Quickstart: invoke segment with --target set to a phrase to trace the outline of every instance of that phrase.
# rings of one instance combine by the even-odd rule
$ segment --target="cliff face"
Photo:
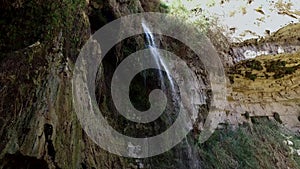
[[[199,166],[196,152],[193,157],[189,143],[184,143],[169,152],[153,158],[138,160],[116,156],[103,150],[90,139],[82,129],[73,108],[71,85],[72,71],[78,54],[82,46],[91,34],[105,24],[119,17],[133,13],[148,11],[165,11],[158,1],[101,0],[83,1],[77,0],[75,1],[17,1],[13,2],[1,1],[1,13],[3,17],[0,21],[6,23],[0,26],[4,33],[0,37],[1,59],[0,86],[1,97],[0,114],[0,168],[6,169],[13,168],[38,168],[42,169],[49,168],[64,169],[75,168],[90,169],[101,168],[183,168],[190,165]],[[133,43],[139,44],[139,38],[137,37],[117,45],[104,66],[104,70],[109,70],[115,67],[124,56],[119,50]],[[102,80],[102,92],[110,90]],[[176,150],[182,150],[182,146],[189,147],[186,151],[191,152],[181,152]],[[194,69],[202,69],[201,65],[194,65]],[[199,77],[205,77],[205,73],[199,73]],[[109,105],[99,104],[102,108]],[[207,111],[207,107],[203,107],[203,112]],[[116,125],[121,123],[117,120]],[[189,63],[193,63],[192,58]],[[108,76],[114,72],[109,72]]]
[[[6,20],[7,25],[3,25],[3,27],[12,27],[5,31],[8,39],[2,38],[1,59],[1,124],[1,168],[74,168],[85,167],[82,162],[85,157],[81,155],[83,141],[79,138],[83,137],[80,126],[72,109],[72,101],[70,97],[71,90],[70,86],[71,70],[72,60],[76,59],[77,51],[88,37],[90,33],[88,20],[84,10],[86,6],[86,2],[63,2],[51,1],[47,2],[31,1],[17,1],[20,3],[18,7],[6,5],[2,11],[4,14],[4,19],[9,19],[9,15],[18,15],[18,17],[11,16],[12,22]],[[19,38],[24,38],[35,41],[31,42],[23,41],[23,39],[16,39],[13,33],[20,34]],[[30,17],[42,17],[45,20],[30,20]],[[25,22],[26,26],[19,28],[21,22]],[[34,34],[32,38],[27,32]],[[18,42],[15,46],[13,42]],[[32,14],[33,11],[37,13]]]
[[[269,35],[266,36],[259,39],[253,39],[247,40],[241,43],[237,43],[233,44],[231,49],[231,53],[234,57],[235,61],[238,61],[243,60],[246,58],[253,58],[257,56],[264,55],[273,55],[285,53],[293,53],[299,50],[300,48],[300,35],[299,37],[300,24],[298,23],[296,24],[290,24]]]
[[[109,154],[97,146],[84,134],[73,110],[71,94],[71,86],[72,68],[80,49],[90,35],[90,26],[89,16],[91,19],[96,11],[105,6],[101,12],[106,16],[99,15],[93,24],[104,23],[117,16],[129,14],[134,6],[136,11],[142,10],[139,1],[128,1],[124,2],[110,1],[20,1],[13,2],[1,1],[1,22],[5,22],[1,26],[1,59],[0,88],[1,94],[0,125],[0,168],[67,168],[125,168],[131,164],[125,163],[125,159]],[[101,21],[101,17],[108,20]]]
[[[231,80],[230,91],[228,96],[229,104],[229,110],[233,112],[231,120],[242,121],[247,121],[245,115],[252,117],[266,116],[267,117],[273,118],[283,124],[290,128],[299,129],[300,124],[299,119],[300,112],[299,101],[299,91],[300,93],[299,78],[300,69],[299,61],[300,57],[299,52],[292,54],[283,54],[274,56],[270,55],[266,56],[261,56],[254,59],[243,61],[233,67],[229,74],[230,82]]]
[[[275,119],[289,128],[296,130],[299,130],[299,115],[300,110],[299,103],[299,48],[299,28],[300,24],[291,24],[279,30],[271,35],[271,36],[260,39],[252,39],[239,44],[233,45],[237,55],[241,54],[243,58],[243,53],[247,50],[263,55],[253,59],[241,61],[229,69],[228,75],[230,83],[228,83],[228,98],[229,104],[228,109],[229,121],[235,124],[248,121],[246,117],[259,117],[263,116]]]
[[[80,168],[84,169],[121,168],[199,168],[203,166],[196,146],[185,140],[170,151],[158,156],[141,160],[120,157],[109,153],[98,146],[87,136],[81,127],[73,108],[71,83],[74,64],[81,48],[91,34],[110,21],[125,15],[146,11],[163,11],[167,10],[156,0],[119,0],[53,1],[49,0],[43,1],[0,1],[1,10],[0,29],[4,33],[0,35],[0,141],[0,168],[7,169],[11,168],[58,169]],[[237,64],[233,70],[228,74],[232,83],[228,87],[230,91],[227,98],[229,102],[228,111],[229,120],[236,124],[247,120],[242,114],[249,114],[249,116],[271,116],[294,127],[298,125],[299,107],[298,103],[299,83],[299,54],[278,56],[266,56]],[[106,92],[110,92],[109,82],[114,70],[125,56],[144,47],[144,42],[141,42],[141,35],[125,40],[114,47],[103,64],[103,76],[98,80],[99,87],[96,93],[99,100],[98,104],[112,120],[114,126],[120,130],[128,130],[131,126],[123,128],[123,121],[114,119],[116,112],[106,110],[112,105],[105,96]],[[158,37],[162,48],[169,49],[182,58],[201,80],[207,89],[201,92],[206,104],[197,107],[200,119],[194,119],[196,124],[188,139],[195,141],[207,115],[211,95],[209,86],[208,75],[198,57],[185,46],[174,43],[167,37]],[[207,34],[220,54],[225,66],[233,66],[240,57],[232,52],[231,47],[225,36],[212,31]],[[158,129],[154,125],[144,129],[151,134],[156,134]],[[278,67],[273,68],[273,61]],[[139,90],[140,84],[134,86]],[[132,129],[138,129],[138,125]]]

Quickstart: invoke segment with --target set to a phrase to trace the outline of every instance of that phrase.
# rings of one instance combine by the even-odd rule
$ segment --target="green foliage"
[[[200,3],[194,7],[195,8],[190,9],[182,3],[182,0],[173,0],[169,5],[169,12],[173,15],[187,22],[192,24],[197,27],[200,31],[206,31],[208,28],[211,22],[205,17],[206,13],[204,13],[200,7]]]
[[[227,130],[223,132],[219,131],[215,132],[213,136],[204,144],[200,146],[201,150],[202,157],[205,162],[205,168],[241,168],[250,167],[254,168],[257,164],[257,160],[255,160],[255,155],[251,148],[253,148],[253,140],[246,135],[247,132],[245,128],[239,128],[237,131]]]
[[[274,73],[273,77],[276,79],[284,77],[286,75],[293,74],[299,67],[299,65],[290,67],[286,67],[286,61],[281,61],[280,59],[278,60],[274,60],[269,62],[265,62],[266,70],[266,71],[270,73],[272,72]]]
[[[57,36],[59,31],[63,30],[65,34],[70,34],[71,30],[69,28],[74,26],[75,19],[78,12],[84,5],[85,1],[78,0],[74,0],[52,1],[51,0],[39,1],[30,0],[24,2],[21,8],[13,8],[1,9],[0,13],[3,19],[0,20],[1,23],[0,28],[2,33],[0,35],[0,47],[1,51],[5,52],[9,52],[21,49],[33,44],[37,41],[41,41],[40,42],[53,40],[53,37]],[[64,30],[68,29],[68,31]]]
[[[199,146],[200,150],[200,154],[204,164],[203,168],[218,168],[222,169],[227,168],[237,168],[241,169],[248,168],[254,169],[261,168],[278,168],[278,160],[286,160],[286,164],[291,168],[297,168],[297,162],[292,155],[288,157],[289,148],[282,143],[285,139],[282,133],[284,132],[278,125],[273,122],[266,119],[256,119],[257,123],[253,124],[253,126],[245,125],[239,126],[239,128],[235,130],[231,129],[218,130],[211,136],[209,140]],[[278,159],[282,157],[282,154],[284,154],[285,159]]]
[[[267,62],[266,65],[266,71],[269,72],[275,72],[279,69],[284,68],[286,66],[286,62],[285,61],[277,60],[275,61]]]
[[[258,77],[257,76],[256,74],[252,74],[252,72],[246,71],[245,76],[247,78],[253,81],[256,81],[254,80]]]
[[[249,68],[253,70],[259,70],[257,71],[263,70],[263,66],[262,66],[260,61],[256,60],[248,60],[250,61],[246,61],[245,64],[246,67]]]
[[[169,6],[165,3],[161,2],[160,4],[160,8],[164,9],[168,11],[169,10]]]

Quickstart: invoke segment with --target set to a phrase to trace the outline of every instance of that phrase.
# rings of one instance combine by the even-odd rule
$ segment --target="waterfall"
[[[149,48],[151,53],[154,58],[157,65],[159,69],[164,70],[167,74],[168,81],[170,82],[171,91],[173,96],[175,92],[175,88],[174,83],[170,75],[170,73],[167,67],[165,62],[161,56],[159,51],[156,45],[154,37],[152,33],[148,27],[144,20],[142,22],[142,26],[144,31],[146,35],[146,37],[148,44],[148,48]],[[159,79],[161,79],[161,85],[163,90],[166,90],[166,88],[163,75],[161,71],[159,71]]]
[[[151,57],[153,57],[158,68],[166,72],[166,77],[169,82],[170,88],[167,89],[166,86],[165,78],[162,73],[162,71],[159,71],[158,75],[160,80],[160,84],[162,88],[163,91],[171,91],[170,95],[168,96],[171,96],[172,102],[171,107],[173,104],[173,106],[176,111],[176,104],[178,100],[178,94],[175,87],[172,77],[170,75],[170,71],[166,65],[167,65],[165,61],[161,55],[158,48],[157,47],[153,33],[152,33],[144,20],[142,20],[142,25],[148,45],[146,46],[150,49]],[[197,147],[194,145],[192,136],[187,136],[180,144],[180,148],[178,148],[178,151],[176,150],[177,157],[174,160],[178,162],[178,164],[177,168],[180,169],[198,169],[202,168],[200,164],[198,152]],[[200,102],[205,102],[205,96],[201,96],[199,97],[204,99]],[[167,117],[169,118],[168,122],[170,125],[170,121],[171,117]]]

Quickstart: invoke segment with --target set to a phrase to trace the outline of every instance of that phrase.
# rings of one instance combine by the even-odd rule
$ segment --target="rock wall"
[[[1,50],[0,59],[0,90],[1,94],[0,105],[0,169],[14,168],[57,169],[83,168],[81,169],[116,168],[186,168],[190,166],[198,167],[200,163],[196,153],[192,148],[191,143],[185,142],[169,152],[155,157],[142,160],[119,157],[103,150],[90,139],[82,129],[73,108],[71,85],[72,71],[78,54],[82,46],[91,34],[106,23],[119,17],[133,13],[148,11],[165,11],[156,0],[151,1],[103,0],[96,0],[86,1],[82,0],[68,1],[33,1],[26,1],[11,2],[5,1],[1,2],[1,12],[7,21],[7,27],[1,26],[1,31],[6,32],[0,36],[0,46]],[[139,36],[126,42],[121,43],[108,55],[107,70],[116,66],[125,56],[121,52],[122,47],[129,47],[133,43],[139,44]],[[205,78],[205,72],[200,72],[201,65],[193,65],[194,69],[199,69],[198,76]],[[32,13],[31,8],[35,11],[34,15],[41,16],[41,20],[30,20]],[[102,89],[108,91],[106,81],[102,81]],[[19,30],[19,23],[25,20],[27,24]],[[191,56],[189,64],[196,64]],[[18,10],[24,7],[29,10],[24,14],[24,10]],[[15,17],[12,12],[16,12],[19,17]],[[9,23],[9,19],[15,19],[13,23]],[[27,38],[34,41],[22,41]],[[206,106],[202,108],[203,112],[207,110]],[[16,37],[21,34],[16,44]],[[182,152],[183,147],[190,147]],[[195,135],[191,134],[190,138],[194,139]],[[115,124],[122,124],[119,120]],[[116,112],[107,112],[112,114]]]
[[[87,136],[82,129],[73,109],[71,93],[71,81],[73,65],[81,48],[91,33],[90,19],[102,5],[106,5],[104,9],[100,10],[100,16],[91,24],[104,23],[117,16],[129,14],[134,6],[138,11],[142,11],[139,1],[128,1],[124,2],[110,1],[79,1],[18,1],[17,7],[15,2],[1,1],[1,15],[7,24],[1,24],[1,31],[6,32],[1,35],[1,53],[0,57],[1,61],[0,86],[1,95],[0,118],[0,168],[6,169],[11,168],[38,168],[42,169],[49,168],[63,168],[67,169],[74,168],[132,168],[137,167],[134,160],[122,158],[108,153],[100,148],[91,140]],[[32,15],[41,16],[41,20],[30,20]],[[26,24],[20,30],[19,27],[22,22]],[[35,41],[23,41],[23,38],[30,40]],[[22,8],[28,9],[25,13]],[[22,35],[17,40],[18,35]],[[98,20],[103,18],[107,20]]]
[[[299,65],[300,57],[299,52],[292,54],[284,54],[273,56],[270,55],[258,57],[254,59],[243,61],[234,66],[229,73],[229,77],[231,82],[229,86],[228,96],[227,98],[229,102],[228,110],[229,120],[232,123],[241,123],[245,121],[250,121],[246,118],[265,116],[276,120],[288,127],[297,130],[300,126],[300,111],[299,98],[300,86]]]
[[[299,51],[300,47],[300,35],[299,37],[300,32],[299,31],[300,25],[299,23],[297,24],[291,24],[284,27],[280,29],[274,33],[265,37],[263,37],[259,39],[251,39],[240,43],[236,43],[232,44],[231,48],[231,52],[230,52],[234,59],[235,63],[245,59],[248,58],[255,58],[256,56],[265,55],[273,55],[285,53],[293,53]]]
[[[0,12],[4,17],[4,24],[0,26],[2,32],[6,33],[0,35],[0,95],[0,168],[5,169],[13,168],[58,169],[80,168],[84,169],[121,168],[198,168],[202,166],[197,153],[193,148],[194,144],[185,141],[170,151],[158,156],[141,160],[120,157],[106,152],[94,143],[83,131],[73,109],[71,85],[72,71],[78,54],[82,46],[90,35],[105,24],[119,17],[133,13],[148,11],[165,11],[157,0],[149,1],[139,0],[97,0],[53,1],[49,0],[43,1],[36,0],[26,1],[19,0],[11,2],[5,1],[0,2]],[[229,102],[228,115],[230,121],[236,124],[247,120],[242,115],[249,111],[249,116],[276,116],[274,110],[278,113],[282,122],[294,126],[298,125],[299,106],[297,94],[299,93],[298,66],[296,71],[287,69],[283,70],[293,73],[283,77],[277,74],[278,79],[267,78],[264,72],[256,72],[250,68],[250,74],[245,72],[243,68],[238,69],[244,74],[233,72],[228,73],[233,84],[229,86],[230,93],[227,98]],[[201,79],[208,89],[200,92],[205,94],[207,104],[198,107],[200,119],[195,119],[197,122],[192,133],[188,137],[195,141],[201,127],[207,115],[208,105],[211,97],[207,75],[199,58],[183,45],[171,44],[167,38],[160,43],[162,47],[173,49],[176,54],[183,57],[199,79]],[[104,79],[99,80],[102,91],[109,91],[106,78],[113,72],[109,71],[116,67],[125,56],[122,52],[123,47],[128,48],[133,44],[139,47],[144,46],[140,42],[141,37],[135,37],[117,45],[108,56],[107,65],[103,65],[105,71],[110,73],[106,75]],[[218,34],[220,38],[210,38],[223,59],[225,67],[234,65],[236,61],[232,58],[237,57],[230,53],[230,44],[222,34]],[[299,56],[289,55],[286,59],[286,65],[293,66],[293,59]],[[113,103],[105,104],[99,103],[99,107],[106,108]],[[208,32],[208,37],[214,37],[215,32]],[[118,126],[123,121],[115,121]],[[102,92],[98,92],[100,101]],[[266,74],[273,76],[276,72]],[[111,110],[108,114],[115,114]],[[222,43],[217,42],[222,38]],[[267,57],[266,60],[273,60]],[[197,95],[197,99],[202,100]]]

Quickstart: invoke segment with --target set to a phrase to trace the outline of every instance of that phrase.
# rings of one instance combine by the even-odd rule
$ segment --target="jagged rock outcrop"
[[[247,40],[241,43],[236,43],[232,44],[231,49],[231,55],[233,56],[235,62],[237,62],[243,60],[247,58],[253,58],[257,56],[264,55],[274,55],[284,53],[293,53],[300,50],[300,35],[299,37],[300,24],[298,23],[296,24],[291,24],[284,27],[280,29],[271,35],[258,39],[253,39]]]

